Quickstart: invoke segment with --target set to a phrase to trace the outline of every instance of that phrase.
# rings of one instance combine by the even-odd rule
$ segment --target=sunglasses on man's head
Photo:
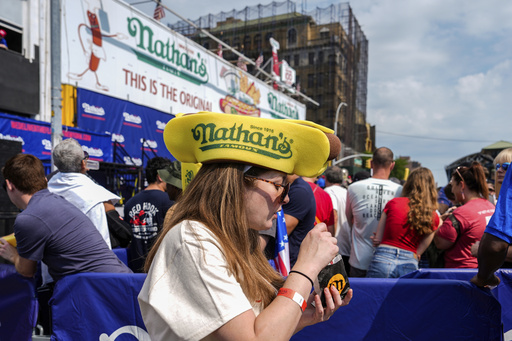
[[[501,167],[504,171],[508,171],[507,170],[510,164],[509,162],[501,164],[496,164],[496,171],[498,171]]]

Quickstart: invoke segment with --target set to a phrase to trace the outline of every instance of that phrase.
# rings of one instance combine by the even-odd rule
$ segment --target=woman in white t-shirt
[[[327,230],[325,224],[317,224],[303,241],[297,261],[286,281],[271,268],[258,246],[258,231],[271,228],[281,205],[289,201],[285,172],[269,167],[271,163],[255,158],[251,165],[223,161],[204,164],[167,215],[162,232],[148,256],[146,266],[148,275],[140,294],[139,301],[143,318],[152,340],[288,340],[296,332],[306,326],[326,320],[340,307],[348,304],[352,296],[352,289],[343,300],[335,287],[325,289],[326,304],[323,308],[319,295],[311,295],[313,280],[338,252],[335,239]],[[164,134],[168,148],[174,156],[173,144],[166,138],[167,128]],[[257,119],[258,127],[268,124],[270,120]],[[246,120],[230,114],[232,120]],[[282,169],[279,162],[274,160],[276,167]],[[218,154],[217,158],[222,159],[227,154]],[[220,121],[214,117],[216,125]]]

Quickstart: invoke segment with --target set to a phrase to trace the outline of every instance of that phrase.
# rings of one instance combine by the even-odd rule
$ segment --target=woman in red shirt
[[[463,204],[452,212],[452,219],[446,219],[435,235],[434,241],[438,249],[446,250],[444,254],[445,268],[478,268],[478,263],[477,258],[471,254],[471,246],[482,238],[485,229],[495,209],[494,205],[488,201],[488,189],[484,171],[481,165],[477,162],[473,162],[472,167],[459,167],[452,174],[451,182],[452,186],[452,191],[456,197],[456,201]]]
[[[412,171],[402,190],[402,197],[394,198],[386,204],[373,239],[374,247],[377,247],[367,273],[367,277],[376,278],[396,278],[418,269],[418,258],[426,249],[434,237],[434,232],[439,226],[440,218],[436,212],[437,204],[437,192],[432,172],[428,169],[422,167]]]

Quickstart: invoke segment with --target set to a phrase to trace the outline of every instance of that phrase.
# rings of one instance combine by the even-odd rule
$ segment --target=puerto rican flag
[[[283,277],[288,276],[290,270],[289,249],[288,237],[287,232],[285,220],[283,211],[281,210],[277,212],[276,236],[275,257],[274,259],[276,270],[280,272]]]

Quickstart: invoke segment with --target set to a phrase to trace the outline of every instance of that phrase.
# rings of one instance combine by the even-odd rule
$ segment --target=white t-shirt
[[[342,256],[350,256],[351,245],[350,234],[351,227],[348,223],[345,212],[347,195],[347,190],[340,186],[336,185],[332,185],[324,189],[330,196],[333,204],[333,208],[337,211],[338,218],[336,232],[335,236],[338,242],[339,252]]]
[[[199,340],[207,336],[230,320],[251,308],[257,316],[261,310],[261,304],[252,305],[244,294],[240,285],[228,270],[228,265],[215,237],[203,224],[193,221],[184,221],[171,229],[164,238],[156,254],[149,272],[138,298],[143,319],[152,341],[165,340]]]
[[[370,238],[376,230],[380,218],[386,203],[392,199],[401,196],[402,186],[392,181],[372,178],[368,178],[354,183],[348,187],[347,202],[347,210],[351,210],[353,217],[353,221],[351,237],[352,247],[349,262],[351,266],[361,270],[367,270],[373,257],[373,244]]]

